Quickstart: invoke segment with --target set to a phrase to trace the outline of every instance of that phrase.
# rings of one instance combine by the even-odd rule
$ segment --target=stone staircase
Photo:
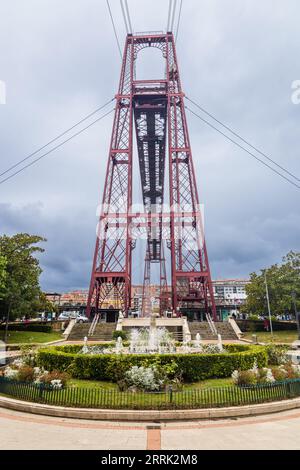
[[[223,340],[237,340],[239,339],[236,333],[231,325],[228,321],[223,321],[225,322],[218,322],[215,324],[218,332],[218,334],[220,334]]]
[[[192,340],[196,339],[196,334],[199,333],[201,337],[201,339],[206,340],[216,340],[218,335],[213,334],[209,326],[208,322],[197,322],[189,322],[189,327],[191,334]],[[236,334],[229,322],[215,322],[215,326],[217,330],[218,334],[220,334],[223,340],[235,340],[239,339]]]
[[[190,328],[191,338],[193,340],[197,339],[196,338],[197,333],[199,333],[201,337],[202,340],[216,340],[218,335],[214,335],[211,330],[208,322],[198,322],[194,321],[192,322],[188,322],[189,330]]]
[[[90,341],[112,341],[113,337],[113,333],[116,328],[116,323],[101,323],[101,322],[96,325],[93,335],[88,335],[89,330],[91,325],[90,323],[80,324],[75,324],[68,338],[68,341],[72,340],[73,341],[78,341],[83,340],[86,335]]]
[[[101,323],[101,322],[96,325],[94,332],[90,337],[89,335],[89,340],[96,341],[112,341],[113,339],[113,334],[116,329],[116,323]]]
[[[90,327],[90,323],[85,323],[79,324],[81,323],[75,323],[68,337],[67,338],[68,341],[83,341],[84,337],[87,336],[88,336],[88,332]]]
[[[171,328],[173,327],[167,327],[167,329],[175,340],[175,341],[180,342],[184,341],[183,340],[183,334],[182,327],[177,327]]]

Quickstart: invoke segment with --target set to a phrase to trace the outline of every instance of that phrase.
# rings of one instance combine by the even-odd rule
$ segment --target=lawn
[[[22,331],[8,331],[8,344],[23,343],[23,344],[36,343],[45,343],[61,339],[63,339],[62,335],[56,332],[46,333],[42,332]],[[4,331],[0,331],[0,339],[4,339]]]
[[[118,387],[116,383],[109,382],[105,381],[99,381],[76,379],[71,378],[68,382],[68,387],[75,387],[89,389],[97,389],[99,388],[109,390],[118,390]],[[232,378],[224,378],[222,379],[210,379],[197,382],[193,383],[185,383],[183,387],[185,391],[191,390],[208,388],[221,387],[232,385]]]
[[[187,384],[184,385],[184,390],[202,389],[207,388],[224,387],[228,386],[233,385],[231,377],[227,378],[220,378],[203,380],[198,382]]]
[[[109,390],[117,390],[118,388],[117,384],[115,383],[104,381],[95,381],[91,380],[73,379],[73,378],[68,381],[68,387],[74,387],[88,389],[97,389],[99,388]]]
[[[268,343],[272,342],[277,343],[291,343],[298,339],[298,335],[297,331],[293,330],[294,331],[275,331],[273,335],[273,337],[270,332],[248,332],[244,334],[243,338],[250,340],[254,339],[253,338],[253,334],[257,336],[257,341],[260,342],[264,342]]]

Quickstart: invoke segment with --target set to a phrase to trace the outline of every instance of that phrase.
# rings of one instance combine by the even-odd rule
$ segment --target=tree
[[[47,240],[37,235],[30,235],[26,233],[20,233],[13,236],[4,235],[0,237],[0,256],[5,258],[5,286],[0,303],[0,316],[7,318],[8,314],[11,319],[20,316],[32,313],[41,294],[39,282],[39,277],[42,271],[40,267],[39,262],[35,255],[45,250],[36,245]]]
[[[266,296],[265,275],[266,275],[269,293],[271,314],[276,315],[286,313],[294,314],[294,307],[292,293],[294,292],[296,296],[296,300],[297,310],[300,311],[300,252],[296,252],[290,251],[282,260],[280,265],[276,264],[261,270],[259,274],[255,273],[250,273],[250,282],[246,287],[247,299],[246,303],[243,307],[243,311],[255,315],[268,314]]]
[[[3,299],[4,295],[5,295],[6,279],[7,272],[6,271],[7,261],[5,257],[1,255],[0,256],[0,300]]]
[[[39,296],[34,302],[32,306],[33,313],[34,312],[46,312],[50,313],[54,312],[58,313],[58,308],[50,301],[46,297],[45,293],[41,292],[40,292]]]

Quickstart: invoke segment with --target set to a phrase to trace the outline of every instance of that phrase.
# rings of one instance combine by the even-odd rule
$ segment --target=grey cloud
[[[254,0],[189,0],[184,3],[178,43],[178,53],[183,84],[185,92],[279,162],[300,174],[300,164],[298,154],[300,107],[291,103],[291,82],[300,78],[299,47],[299,24],[300,6],[298,1]],[[7,83],[7,104],[0,106],[0,172],[71,125],[115,94],[119,78],[120,60],[105,3],[94,0],[15,0],[1,3],[0,52],[0,79]],[[201,201],[205,203],[205,227],[213,277],[247,276],[249,272],[279,260],[290,249],[299,249],[299,191],[288,185],[188,113],[190,134]],[[101,196],[112,121],[110,116],[21,175],[0,186],[0,233],[23,231],[41,234],[47,238],[46,253],[40,257],[43,268],[42,282],[45,289],[63,290],[88,286],[95,236],[96,206]],[[160,30],[166,27],[168,1],[129,0],[135,30]],[[118,31],[123,45],[124,30],[118,2],[111,1]],[[150,73],[151,69],[146,59],[138,61],[139,74]],[[142,263],[138,262],[134,269],[137,278],[142,276]],[[134,259],[141,259],[142,253],[137,251]]]

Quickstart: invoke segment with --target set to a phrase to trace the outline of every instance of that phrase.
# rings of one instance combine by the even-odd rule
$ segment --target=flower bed
[[[66,386],[69,375],[63,372],[53,370],[50,372],[42,367],[36,366],[32,357],[28,355],[22,358],[14,360],[10,365],[6,366],[3,370],[0,377],[5,380],[22,383],[22,384],[26,383],[44,387],[53,390],[61,389]]]
[[[235,370],[232,375],[232,377],[234,384],[244,387],[247,386],[252,386],[266,384],[272,384],[276,382],[281,382],[287,380],[300,379],[300,366],[289,362],[285,364],[278,365],[278,366],[259,368],[256,362],[255,362],[252,368],[248,370],[243,371],[239,370]]]

